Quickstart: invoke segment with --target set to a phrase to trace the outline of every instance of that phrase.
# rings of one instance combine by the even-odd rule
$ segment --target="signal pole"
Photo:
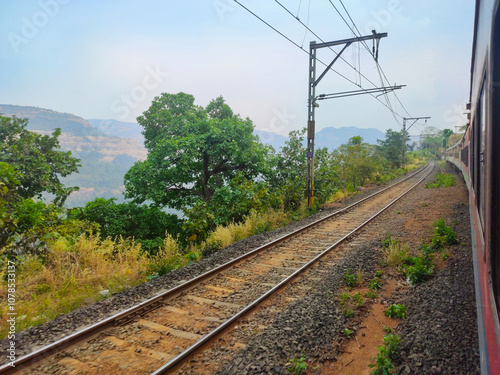
[[[426,123],[426,121],[432,117],[420,117],[408,118],[404,117],[403,120],[403,125],[402,136],[403,140],[402,157],[402,164],[401,166],[403,170],[405,165],[406,144],[407,130],[408,130],[419,120],[424,119]],[[412,124],[407,128],[406,127],[406,121],[408,120],[414,120]]]
[[[307,134],[307,183],[306,188],[307,204],[310,208],[314,203],[314,146],[315,124],[315,108],[320,106],[316,102],[316,95],[315,93],[316,87],[321,80],[339,58],[344,51],[354,42],[360,42],[368,40],[374,40],[373,53],[374,58],[377,59],[378,55],[378,45],[382,37],[387,37],[388,33],[377,33],[373,30],[371,35],[322,43],[310,42],[309,63],[308,111]],[[326,68],[317,80],[316,78],[316,50],[327,47],[337,46],[338,45],[345,45],[333,60]],[[326,99],[324,95],[322,99]]]

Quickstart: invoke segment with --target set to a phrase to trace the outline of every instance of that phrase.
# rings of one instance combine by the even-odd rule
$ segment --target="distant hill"
[[[94,127],[98,129],[106,135],[116,137],[133,139],[137,141],[141,144],[144,144],[144,138],[142,134],[143,129],[138,123],[128,122],[122,122],[117,120],[109,119],[88,119],[87,121]]]
[[[359,128],[351,126],[352,127],[343,127],[339,128],[331,127],[324,128],[316,133],[315,138],[315,148],[327,147],[330,151],[347,142],[351,138],[357,136],[361,136],[364,142],[371,144],[377,144],[377,139],[384,140],[385,138],[385,133],[375,128]]]
[[[119,201],[123,201],[122,193],[124,189],[124,175],[137,160],[143,160],[147,158],[147,152],[142,143],[135,139],[107,135],[100,129],[93,127],[87,120],[71,114],[55,112],[51,110],[34,107],[29,107],[6,105],[0,105],[0,112],[9,117],[14,116],[29,119],[28,129],[41,134],[50,134],[56,128],[61,128],[62,132],[59,138],[61,149],[65,151],[71,151],[73,155],[81,160],[81,166],[78,173],[74,173],[62,179],[63,183],[69,186],[80,186],[80,191],[72,193],[66,202],[67,207],[81,206],[97,197],[115,198]]]
[[[0,112],[9,117],[15,116],[19,118],[29,118],[28,130],[32,130],[47,131],[52,132],[56,127],[60,128],[62,132],[70,133],[76,136],[104,136],[105,134],[93,126],[87,121],[80,117],[71,114],[58,112],[47,109],[38,108],[37,107],[12,105],[0,105]]]
[[[281,147],[283,147],[288,139],[289,138],[278,134],[267,131],[257,130],[258,129],[254,130],[254,134],[257,135],[262,143],[270,145],[277,151],[279,151]]]

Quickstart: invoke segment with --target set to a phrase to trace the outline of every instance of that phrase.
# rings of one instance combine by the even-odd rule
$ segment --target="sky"
[[[353,38],[351,17],[362,35],[370,35],[372,29],[389,34],[380,40],[378,61],[390,84],[407,85],[393,94],[375,97],[364,95],[320,101],[316,113],[316,128],[352,126],[356,127],[401,130],[402,117],[432,117],[426,124],[420,120],[410,130],[410,134],[418,134],[428,126],[452,129],[465,123],[465,104],[468,100],[474,13],[474,0],[266,0],[238,0],[244,5],[295,43],[288,41],[233,0],[30,0],[14,1],[0,0],[0,104],[34,106],[72,114],[88,119],[113,119],[133,122],[150,106],[153,99],[163,93],[185,92],[194,96],[196,104],[204,106],[221,95],[234,112],[251,119],[257,129],[284,135],[307,126],[309,43]],[[353,43],[333,66],[337,73],[329,70],[316,89],[316,95],[371,88],[382,84],[374,59],[361,43]],[[339,48],[334,51],[326,48],[317,51],[317,58],[326,63],[331,62]],[[297,18],[309,27],[318,37],[307,31]],[[318,61],[317,76],[325,69]],[[339,10],[349,25],[344,22],[335,7]]]

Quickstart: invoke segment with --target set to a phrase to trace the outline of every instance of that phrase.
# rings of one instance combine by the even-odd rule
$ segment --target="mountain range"
[[[144,141],[141,127],[138,123],[101,119],[91,119],[87,120],[69,113],[62,113],[51,110],[28,106],[6,105],[0,105],[0,114],[29,119],[28,129],[41,134],[50,134],[56,127],[61,129],[60,141],[61,149],[65,151],[71,151],[74,156],[80,159],[82,166],[77,174],[73,174],[62,179],[67,186],[80,186],[80,191],[72,193],[65,204],[69,207],[81,206],[97,197],[115,198],[119,201],[123,201],[122,193],[124,189],[123,180],[124,175],[136,161],[147,159],[147,150],[143,147]],[[378,139],[385,139],[385,134],[379,130],[373,128],[365,129],[354,127],[343,127],[339,128],[327,127],[317,132],[315,136],[315,148],[327,147],[331,151],[355,136],[361,136],[366,143],[376,144]],[[288,138],[282,135],[260,130],[255,130],[262,143],[269,144],[277,151],[284,145]]]

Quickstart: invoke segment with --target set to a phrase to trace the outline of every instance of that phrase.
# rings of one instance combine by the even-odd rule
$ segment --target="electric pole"
[[[373,51],[373,56],[377,61],[378,55],[378,48],[381,37],[387,37],[387,33],[377,33],[373,30],[371,35],[322,43],[310,42],[309,63],[308,96],[308,111],[307,134],[307,183],[306,187],[307,203],[309,207],[313,205],[314,201],[314,146],[315,124],[315,108],[320,106],[316,102],[317,99],[328,99],[334,97],[327,97],[323,95],[317,98],[315,93],[316,87],[321,80],[339,58],[344,51],[354,42],[360,42],[368,40],[374,40]],[[316,78],[316,51],[322,48],[336,46],[339,45],[345,45],[333,60],[326,68],[317,80]],[[387,92],[396,88],[381,88],[377,90]],[[357,90],[359,91],[356,95],[367,93],[366,90]],[[342,95],[346,97],[351,95]]]
[[[401,166],[403,170],[405,166],[406,142],[406,138],[407,136],[406,134],[409,129],[419,120],[424,119],[426,123],[426,121],[432,117],[420,117],[408,118],[404,117],[403,120],[403,125],[402,136],[403,140],[402,159],[402,164]],[[412,124],[407,128],[406,127],[406,121],[408,120],[414,120]]]

